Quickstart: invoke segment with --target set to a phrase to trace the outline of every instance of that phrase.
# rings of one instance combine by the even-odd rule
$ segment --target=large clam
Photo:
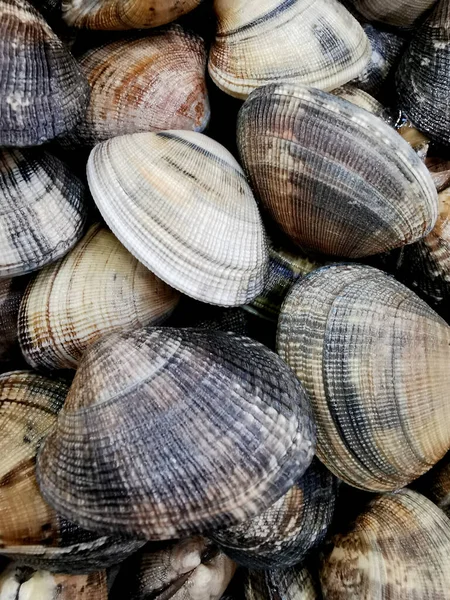
[[[389,25],[405,28],[413,27],[416,22],[436,3],[436,0],[351,0],[353,4],[360,14],[367,20],[379,22]]]
[[[275,569],[263,571],[249,571],[245,581],[245,600],[322,600],[319,583],[308,566],[299,565],[286,569]]]

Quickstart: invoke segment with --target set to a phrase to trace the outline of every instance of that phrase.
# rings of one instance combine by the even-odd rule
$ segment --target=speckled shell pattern
[[[322,542],[333,517],[337,488],[337,481],[329,471],[322,466],[318,460],[314,460],[300,480],[279,500],[258,516],[235,526],[214,532],[208,536],[215,542],[236,562],[251,569],[274,569],[288,567],[301,562],[312,548]]]
[[[411,243],[427,234],[436,222],[438,205],[436,189],[426,167],[406,142],[388,125],[365,110],[331,94],[298,85],[268,85],[253,92],[240,110],[238,121],[238,147],[244,166],[256,194],[270,215],[291,240],[303,249],[349,258],[359,258]]]
[[[200,37],[176,25],[156,32],[148,32],[145,37],[127,38],[90,50],[79,59],[80,65],[91,86],[90,103],[85,117],[69,137],[69,141],[92,145],[116,136],[145,131],[158,131],[172,129],[203,131],[208,124],[210,111],[205,79],[205,72],[207,56],[204,42]]]
[[[262,571],[249,571],[246,578],[245,587],[245,600],[322,600],[322,596],[320,592],[320,587],[308,568],[304,566],[298,565],[298,566],[286,569],[277,569]]]
[[[365,19],[400,28],[409,28],[414,26],[417,22],[436,2],[436,0],[352,0],[353,4],[358,11]]]
[[[0,55],[2,59],[0,69],[0,146],[12,146],[21,147],[41,144],[73,128],[86,109],[89,97],[89,87],[76,62],[50,28],[40,13],[25,0],[0,0]]]
[[[26,286],[27,278],[18,277],[20,278],[0,279],[0,369],[3,370],[19,356],[20,352],[18,342],[17,321],[20,302]]]
[[[332,94],[341,98],[366,110],[386,122],[387,124],[392,125],[392,119],[384,106],[375,98],[366,92],[351,84],[347,84],[332,91]]]
[[[336,600],[401,600],[447,600],[450,596],[450,572],[448,565],[450,550],[450,519],[427,498],[410,490],[402,490],[396,493],[380,496],[373,500],[365,511],[359,515],[349,531],[335,536],[324,556],[320,577],[324,597]]]
[[[317,456],[334,474],[353,486],[372,491],[391,491],[406,485],[431,468],[450,448],[450,407],[448,402],[450,345],[450,328],[434,311],[410,290],[382,271],[361,265],[335,265],[317,270],[294,284],[282,307],[278,330],[278,351],[304,385],[312,403],[318,435]]]
[[[21,307],[18,327],[20,343],[24,357],[32,367],[52,370],[76,368],[87,346],[106,334],[115,331],[163,322],[171,313],[179,301],[180,295],[158,278],[127,251],[111,232],[99,224],[94,224],[73,250],[63,259],[43,269],[28,286]]]
[[[199,133],[184,131],[169,131],[157,133],[142,133],[119,137],[96,146],[90,156],[87,169],[90,190],[103,217],[113,232],[129,251],[160,278],[176,289],[200,301],[227,306],[241,305],[253,299],[262,291],[268,263],[268,254],[263,226],[256,202],[241,167],[230,153],[217,142]]]
[[[215,0],[214,5],[218,20],[217,34],[210,51],[209,72],[215,84],[226,93],[244,100],[254,89],[273,82],[292,81],[327,90],[341,86],[354,78],[363,70],[370,58],[370,43],[362,28],[353,16],[337,0],[231,0]]]
[[[59,513],[87,528],[101,531],[143,536],[147,539],[174,539],[238,523],[261,512],[280,498],[300,477],[312,460],[315,443],[315,434],[309,403],[302,387],[289,368],[272,351],[250,339],[216,331],[164,328],[146,328],[105,337],[88,349],[81,362],[56,428],[46,439],[38,459],[37,472],[42,494]],[[102,468],[92,470],[92,456]]]
[[[428,135],[436,142],[450,147],[450,98],[448,92],[450,85],[450,5],[447,0],[440,0],[435,9],[422,26],[418,29],[413,38],[401,61],[396,74],[396,82],[399,106],[404,111],[419,130]]]
[[[0,153],[0,278],[24,274],[38,269],[60,258],[70,250],[82,235],[87,213],[84,201],[84,186],[59,159],[39,149],[9,150],[2,149]]]
[[[450,452],[445,457],[430,470],[423,478],[419,479],[415,485],[417,489],[436,504],[440,508],[444,511],[446,515],[450,518]]]

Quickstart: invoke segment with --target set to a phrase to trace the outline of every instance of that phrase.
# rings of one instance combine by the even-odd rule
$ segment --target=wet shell
[[[89,51],[80,60],[81,67],[91,86],[91,97],[86,116],[69,139],[90,145],[121,135],[145,131],[157,131],[171,129],[202,131],[208,124],[210,112],[205,80],[206,52],[203,40],[195,34],[188,33],[178,26],[174,26],[169,29],[147,34],[144,38],[120,40]]]
[[[272,85],[255,91],[241,108],[238,123],[238,146],[245,167],[255,191],[272,217],[289,237],[302,248],[333,255],[355,258],[376,254],[420,239],[432,229],[437,217],[437,196],[434,184],[426,168],[408,144],[389,126],[368,112],[331,94],[296,85]]]
[[[58,369],[76,368],[87,346],[106,334],[118,330],[159,323],[165,320],[175,307],[180,295],[160,280],[127,251],[111,233],[100,225],[93,225],[82,240],[64,259],[42,270],[28,287],[21,306],[19,321],[19,339],[23,353],[28,363],[36,368]]]
[[[84,186],[59,159],[39,150],[0,150],[0,277],[23,274],[40,268],[60,258],[71,249],[81,236],[86,217],[86,208],[84,204]]]
[[[358,75],[370,60],[370,46],[367,36],[356,20],[337,0],[215,0],[214,5],[218,20],[218,28],[215,40],[211,48],[209,63],[209,72],[215,84],[226,93],[239,98],[245,98],[256,88],[278,81],[294,81],[322,89],[331,90],[346,83]]]
[[[38,459],[38,478],[43,495],[60,513],[86,527],[104,531],[143,535],[148,539],[171,539],[238,523],[263,511],[287,491],[308,467],[314,453],[314,430],[308,402],[301,386],[287,366],[271,351],[254,341],[222,332],[187,329],[145,328],[140,330],[108,336],[90,347],[81,361],[56,429],[46,440]],[[93,455],[101,468],[92,469]]]
[[[347,84],[347,85],[336,89],[331,93],[366,110],[385,121],[387,124],[392,125],[392,119],[388,112],[380,102],[366,92],[351,84]]]
[[[249,571],[247,577],[245,585],[245,600],[321,600],[322,596],[320,592],[320,587],[307,567],[303,566],[297,566],[287,569],[278,569],[263,571]]]
[[[313,546],[319,544],[324,538],[333,516],[337,487],[335,478],[316,459],[299,481],[279,500],[268,509],[253,519],[232,527],[214,532],[210,536],[233,560],[251,569],[273,569],[291,566],[302,561]]]
[[[450,454],[447,454],[441,461],[422,478],[417,481],[415,487],[422,493],[429,498],[450,517]]]
[[[448,564],[450,549],[450,521],[442,511],[426,498],[410,490],[402,490],[397,493],[384,495],[373,500],[369,506],[356,520],[350,531],[334,536],[323,562],[320,577],[324,597],[336,600],[383,600],[388,598],[392,600],[446,600],[450,598],[450,570]]]
[[[17,320],[20,302],[27,282],[27,278],[15,278],[13,279],[4,279],[0,280],[0,369],[2,369],[19,357],[20,349],[18,344],[17,327]]]
[[[410,290],[384,273],[370,267],[355,265],[336,265],[320,269],[294,284],[282,308],[278,332],[278,349],[281,356],[291,367],[304,385],[311,400],[318,430],[317,455],[334,474],[353,486],[372,491],[390,491],[406,485],[431,468],[450,448],[450,406],[448,402],[450,346],[450,329],[436,313]]]
[[[66,132],[73,128],[86,110],[89,96],[89,87],[76,62],[50,28],[40,13],[25,0],[0,0],[0,55],[2,59],[0,67],[0,146],[27,146],[38,145]]]
[[[430,16],[414,36],[397,70],[396,79],[397,90],[400,107],[419,130],[426,134],[434,141],[446,145],[450,145],[450,96],[448,92],[450,85],[450,5],[448,0],[441,0]]]
[[[406,28],[413,27],[416,22],[436,3],[436,0],[352,0],[353,5],[365,19],[382,23],[393,26]]]
[[[96,146],[90,156],[87,169],[89,185],[95,201],[106,222],[125,247],[148,268],[174,288],[200,301],[228,306],[244,304],[258,295],[263,288],[268,258],[263,226],[254,197],[239,164],[223,146],[199,133],[183,131],[170,131],[159,133],[141,133],[113,139]]]

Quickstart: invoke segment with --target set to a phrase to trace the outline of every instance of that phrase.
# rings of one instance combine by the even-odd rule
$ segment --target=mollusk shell
[[[171,539],[238,523],[263,511],[287,491],[308,467],[313,457],[315,437],[308,401],[300,384],[287,366],[271,351],[254,341],[222,332],[187,329],[146,328],[105,337],[88,349],[81,362],[56,428],[47,438],[39,455],[37,472],[41,491],[58,512],[88,528],[144,536],[148,539]],[[92,455],[102,468],[92,469]]]
[[[438,157],[426,157],[425,163],[432,177],[438,192],[441,192],[450,187],[450,160],[446,160],[442,158]]]
[[[386,491],[397,489],[409,483],[431,468],[450,448],[450,406],[448,402],[450,346],[450,328],[434,311],[411,291],[388,275],[370,267],[355,265],[336,265],[320,269],[294,284],[282,307],[278,332],[278,351],[302,382],[311,400],[318,430],[317,455],[333,473],[351,485],[367,490]]]
[[[365,110],[333,95],[314,89],[290,84],[267,86],[253,92],[241,109],[238,122],[238,146],[244,165],[255,191],[270,214],[287,235],[302,248],[333,255],[357,258],[379,253],[420,239],[432,229],[437,217],[437,194],[429,172],[408,144],[388,125]]]
[[[320,586],[318,585],[309,569],[305,566],[298,566],[286,569],[278,569],[262,571],[249,571],[247,575],[245,586],[245,600],[321,600]]]
[[[125,247],[148,268],[174,288],[200,301],[222,305],[243,305],[258,295],[263,288],[268,259],[264,230],[255,200],[240,165],[223,146],[199,133],[184,131],[169,131],[157,133],[141,133],[119,137],[96,146],[90,156],[87,169],[89,185],[95,201],[106,222]]]
[[[21,351],[18,344],[17,323],[20,302],[27,282],[27,278],[15,278],[11,279],[0,279],[0,368],[6,366],[14,360]]]
[[[450,452],[438,463],[422,478],[417,481],[415,487],[422,493],[430,499],[450,517]]]
[[[430,139],[416,128],[412,124],[409,120],[400,125],[397,129],[398,132],[404,140],[408,142],[409,144],[422,160],[426,158],[429,148],[430,143]]]
[[[403,28],[412,27],[422,15],[426,13],[436,2],[436,0],[352,0],[353,5],[365,19]]]
[[[450,571],[447,567],[450,553],[450,521],[442,511],[426,498],[410,490],[402,490],[396,493],[383,495],[373,500],[365,511],[359,515],[349,531],[334,537],[323,561],[320,576],[324,597],[336,600],[380,600],[388,598],[392,600],[433,600],[450,598]]]
[[[24,356],[29,364],[36,368],[58,369],[76,368],[86,347],[107,333],[127,328],[133,328],[164,321],[175,307],[180,295],[159,279],[127,251],[111,232],[99,225],[93,225],[82,240],[64,259],[43,269],[29,285],[22,302],[19,320],[19,339]]]
[[[383,120],[388,124],[392,124],[392,120],[388,112],[379,101],[366,92],[351,84],[348,84],[344,86],[333,90],[332,94],[337,96],[368,111]]]
[[[2,59],[0,69],[0,146],[28,146],[41,144],[72,129],[85,111],[89,97],[89,87],[76,62],[47,24],[43,17],[25,0],[0,0],[0,55]]]

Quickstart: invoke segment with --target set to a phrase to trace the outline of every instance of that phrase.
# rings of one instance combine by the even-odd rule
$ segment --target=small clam
[[[450,519],[428,499],[410,490],[402,490],[375,498],[363,513],[359,515],[349,531],[334,536],[324,557],[320,573],[320,577],[324,598],[336,600],[416,600],[448,600],[450,596],[450,570],[448,566],[450,551]]]
[[[398,132],[405,141],[409,144],[422,160],[425,160],[429,149],[430,139],[416,128],[414,126],[410,121],[407,120],[402,122],[397,128]]]
[[[430,499],[450,517],[450,453],[449,453],[424,476],[415,483],[415,488]]]
[[[29,285],[22,302],[19,319],[19,339],[24,356],[28,363],[36,368],[59,369],[76,368],[86,347],[104,334],[126,328],[131,328],[162,322],[169,316],[179,300],[179,294],[168,286],[149,271],[121,245],[114,235],[100,225],[93,225],[74,249],[63,259],[43,269]]]
[[[387,124],[392,125],[392,119],[389,113],[381,103],[371,95],[355,86],[355,85],[348,84],[344,86],[333,90],[332,94],[341,98],[366,110],[385,121]]]
[[[426,158],[425,163],[432,177],[438,192],[441,192],[450,187],[450,161],[439,157],[432,157],[430,156]]]
[[[418,240],[431,230],[437,218],[437,193],[429,172],[411,148],[391,127],[367,111],[335,96],[315,89],[290,84],[266,86],[253,92],[241,109],[238,122],[238,144],[243,163],[255,191],[270,214],[286,234],[303,249],[352,258],[357,258],[379,253]]]
[[[335,265],[320,269],[295,283],[287,297],[281,311],[278,333],[278,349],[281,356],[291,367],[304,385],[312,403],[318,432],[317,455],[333,473],[351,485],[367,490],[380,491],[395,490],[409,483],[431,468],[450,449],[450,405],[448,401],[448,390],[450,386],[450,327],[426,304],[410,290],[381,271],[362,265]]]
[[[351,0],[353,5],[364,18],[368,20],[382,23],[393,26],[406,28],[413,27],[416,22],[436,3],[436,0]]]
[[[199,133],[187,131],[169,131],[157,133],[141,133],[119,137],[100,144],[93,149],[88,164],[88,181],[94,199],[105,220],[114,233],[129,251],[160,278],[176,289],[200,301],[228,306],[244,304],[258,295],[263,288],[268,259],[264,231],[257,205],[242,169],[232,155],[222,145]]]
[[[362,28],[353,16],[337,0],[219,0],[215,0],[214,5],[218,20],[218,28],[215,40],[211,48],[209,63],[209,72],[215,84],[226,93],[239,98],[245,98],[255,89],[272,82],[293,81],[328,90],[341,86],[356,77],[368,63],[370,56],[370,43]]]
[[[24,277],[9,279],[0,279],[0,369],[12,363],[20,355],[20,350],[18,343],[17,321],[20,302],[23,295],[28,278]]]
[[[300,565],[286,569],[278,569],[263,571],[249,571],[245,583],[245,600],[321,600],[322,596],[320,592],[320,587],[308,567]]]
[[[86,527],[96,530],[142,535],[149,539],[171,539],[235,524],[260,513],[288,491],[309,465],[313,457],[315,436],[309,404],[302,387],[289,368],[271,351],[251,339],[215,331],[163,328],[146,328],[139,330],[113,334],[90,346],[80,364],[56,428],[47,438],[39,455],[37,473],[42,493],[58,512]]]

